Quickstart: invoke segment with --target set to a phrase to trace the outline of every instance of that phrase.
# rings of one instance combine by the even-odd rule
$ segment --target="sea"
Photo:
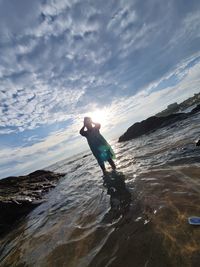
[[[116,155],[117,172],[113,172],[108,165],[109,174],[104,178],[94,156],[89,152],[83,153],[53,165],[49,169],[56,172],[66,172],[65,176],[61,178],[56,188],[49,192],[46,197],[46,201],[35,209],[27,216],[20,221],[10,233],[2,238],[0,242],[0,267],[26,267],[30,266],[41,267],[154,267],[200,267],[200,226],[190,225],[187,219],[192,216],[200,216],[200,147],[195,146],[195,141],[200,138],[200,114],[196,114],[191,117],[136,139],[121,143],[115,141],[111,142]]]

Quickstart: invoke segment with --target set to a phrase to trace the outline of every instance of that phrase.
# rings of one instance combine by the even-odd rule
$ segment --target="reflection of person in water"
[[[93,154],[96,158],[105,176],[106,170],[104,162],[108,161],[114,171],[116,168],[115,164],[113,160],[115,157],[115,155],[111,147],[100,133],[99,131],[101,126],[99,123],[94,123],[90,117],[85,117],[84,120],[84,126],[81,128],[80,133],[82,136],[86,137],[90,148]],[[87,130],[84,129],[86,128]]]
[[[131,201],[131,194],[127,188],[125,183],[124,176],[122,173],[115,172],[117,173],[112,173],[104,177],[104,185],[107,189],[107,194],[110,195],[110,204],[111,208],[104,218],[104,220],[111,220],[119,218],[120,216],[125,214],[129,209]]]

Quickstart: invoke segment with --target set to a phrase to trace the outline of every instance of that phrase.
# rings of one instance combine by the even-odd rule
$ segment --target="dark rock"
[[[166,126],[188,117],[188,115],[184,113],[178,113],[176,114],[172,114],[168,116],[164,117],[158,117],[154,116],[150,117],[147,119],[140,122],[138,122],[133,125],[119,138],[119,142],[126,141],[131,139],[136,138],[144,134],[147,134],[158,129]]]
[[[196,146],[200,146],[200,139],[196,142]]]
[[[7,233],[17,221],[27,214],[33,209],[45,201],[44,195],[48,192],[55,187],[59,179],[65,175],[65,174],[54,173],[49,171],[39,170],[25,176],[13,177],[8,177],[0,180],[0,235]]]
[[[198,112],[200,112],[200,104],[196,106],[190,113],[190,114],[194,114]]]
[[[151,132],[179,121],[187,118],[192,115],[197,113],[200,112],[200,105],[199,103],[192,111],[188,113],[181,113],[171,114],[167,116],[157,117],[159,116],[154,116],[150,117],[145,120],[136,123],[129,127],[127,131],[119,138],[119,142],[127,141],[141,136],[142,135],[147,134]]]

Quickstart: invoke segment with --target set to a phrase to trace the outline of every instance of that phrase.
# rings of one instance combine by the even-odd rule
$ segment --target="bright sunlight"
[[[108,124],[109,118],[109,111],[106,109],[99,109],[95,110],[89,113],[88,116],[91,117],[93,122],[98,122],[102,124],[103,125],[104,125]]]

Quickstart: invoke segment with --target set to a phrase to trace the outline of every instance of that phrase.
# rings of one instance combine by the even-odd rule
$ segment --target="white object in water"
[[[189,224],[194,225],[200,225],[200,217],[192,216],[193,217],[189,217],[188,220]]]

